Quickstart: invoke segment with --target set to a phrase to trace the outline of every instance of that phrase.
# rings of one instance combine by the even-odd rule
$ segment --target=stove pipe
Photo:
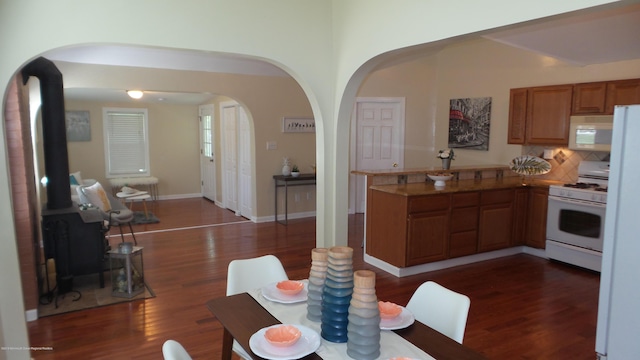
[[[42,108],[42,120],[45,172],[48,179],[47,187],[48,209],[64,209],[72,206],[71,197],[67,144],[66,136],[65,113],[62,75],[55,65],[50,60],[40,57],[27,64],[22,70],[23,82],[25,86],[31,76],[36,76],[40,81],[40,85]]]

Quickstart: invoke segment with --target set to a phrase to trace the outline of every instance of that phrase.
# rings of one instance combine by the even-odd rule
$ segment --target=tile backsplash
[[[577,151],[564,148],[557,148],[545,146],[523,146],[523,155],[527,155],[536,156],[542,158],[545,150],[553,150],[553,159],[545,159],[551,164],[552,168],[549,173],[536,177],[541,179],[554,180],[570,183],[578,182],[578,166],[580,162],[584,160],[593,161],[601,161],[609,159],[609,152],[603,152]]]

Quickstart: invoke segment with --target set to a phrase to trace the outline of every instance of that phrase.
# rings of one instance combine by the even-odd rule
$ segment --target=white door
[[[404,167],[404,98],[357,98],[352,121],[352,148],[355,170],[378,170],[398,168]],[[355,176],[354,183],[355,191],[355,213],[363,213],[366,208],[366,176]]]
[[[235,105],[231,106],[221,106],[222,120],[223,146],[223,201],[224,207],[234,211],[238,211],[237,172],[237,109]]]
[[[215,167],[214,144],[215,135],[214,132],[214,105],[205,105],[199,107],[200,121],[200,153],[201,175],[201,188],[202,196],[212,201],[216,202],[216,176]]]
[[[238,118],[239,132],[238,136],[239,142],[238,152],[239,158],[239,182],[238,186],[239,194],[239,209],[240,215],[249,218],[252,216],[252,204],[253,200],[251,188],[252,188],[252,171],[253,165],[251,153],[251,130],[249,121],[246,113],[243,107],[239,106],[238,109]]]

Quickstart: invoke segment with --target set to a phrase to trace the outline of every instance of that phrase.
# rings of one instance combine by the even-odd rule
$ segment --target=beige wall
[[[273,215],[274,203],[272,175],[281,173],[283,156],[287,156],[300,167],[302,172],[312,172],[310,164],[315,164],[315,133],[301,134],[281,133],[282,117],[313,117],[309,102],[298,84],[291,78],[143,69],[107,66],[75,65],[67,63],[58,63],[67,87],[111,87],[119,78],[136,79],[142,87],[165,91],[178,91],[187,88],[191,91],[221,94],[213,100],[216,127],[217,193],[216,201],[221,202],[222,168],[221,154],[220,102],[235,101],[245,107],[252,127],[253,139],[251,150],[254,155],[254,219],[263,220]],[[102,120],[102,107],[146,107],[149,111],[150,155],[151,174],[159,178],[159,188],[161,197],[176,197],[193,196],[201,192],[200,183],[198,106],[180,106],[161,104],[143,104],[66,101],[66,110],[90,110],[92,138],[90,142],[68,142],[70,165],[70,172],[81,170],[84,177],[95,178],[108,185],[105,174]],[[315,212],[315,189],[306,187],[292,190],[289,203],[290,212]],[[276,141],[277,150],[266,150],[266,141]],[[294,202],[296,192],[300,192],[300,202]]]
[[[109,188],[109,182],[106,178],[103,123],[103,108],[107,107],[126,108],[146,108],[148,113],[149,149],[151,175],[159,178],[159,191],[161,196],[186,195],[200,192],[199,148],[198,137],[198,108],[193,106],[183,106],[159,104],[148,104],[108,103],[80,101],[66,101],[65,110],[85,110],[90,112],[91,134],[91,141],[68,142],[69,168],[71,172],[81,171],[83,178],[92,178],[101,182],[105,187]]]
[[[449,100],[455,98],[492,97],[492,108],[489,151],[457,150],[455,165],[496,164],[507,164],[512,158],[523,153],[521,145],[507,145],[509,94],[511,88],[633,78],[640,78],[640,59],[599,65],[578,66],[561,62],[544,56],[491,41],[480,39],[449,46],[435,55],[379,70],[368,76],[359,90],[358,96],[406,97],[405,167],[437,166],[439,162],[435,156],[438,150],[447,147]]]

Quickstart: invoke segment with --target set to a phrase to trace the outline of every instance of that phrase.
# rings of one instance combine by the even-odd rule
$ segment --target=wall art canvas
[[[89,111],[66,111],[65,117],[67,141],[91,141],[91,132]]]
[[[450,104],[449,127],[448,148],[459,148],[488,151],[491,113],[491,97],[485,97],[483,98],[473,98],[451,99]]]
[[[284,117],[282,124],[282,132],[289,133],[315,133],[315,120],[312,118],[292,118]]]

